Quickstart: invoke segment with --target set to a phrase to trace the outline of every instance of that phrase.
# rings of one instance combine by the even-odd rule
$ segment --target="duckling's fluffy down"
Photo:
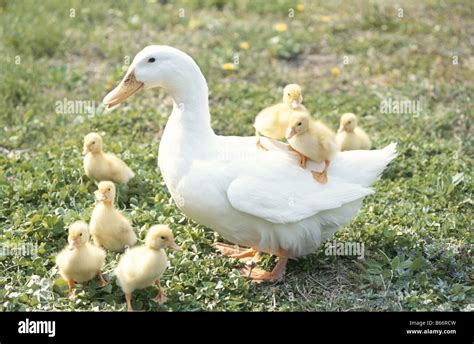
[[[167,256],[163,250],[156,250],[150,249],[144,246],[139,246],[128,250],[121,258],[115,272],[119,284],[125,293],[130,293],[137,289],[142,289],[150,286],[154,284],[156,280],[160,277],[165,270],[167,265]]]
[[[80,283],[88,281],[95,277],[104,265],[106,254],[104,250],[87,242],[84,246],[71,250],[67,247],[58,254],[56,258],[56,262],[62,277],[67,280],[72,279],[77,282]]]

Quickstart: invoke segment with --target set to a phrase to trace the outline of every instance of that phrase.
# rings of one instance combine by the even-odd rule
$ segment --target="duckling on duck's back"
[[[300,163],[301,167],[306,168],[307,158],[316,162],[325,162],[325,166],[323,172],[312,171],[314,179],[322,183],[327,183],[327,177],[326,172],[332,159],[338,150],[338,146],[336,142],[336,134],[321,122],[313,120],[309,114],[294,112],[290,118],[290,124],[287,133],[287,138],[291,148],[297,152],[300,156]]]
[[[357,126],[357,117],[352,113],[347,113],[341,116],[340,125],[337,136],[337,141],[340,147],[341,151],[356,150],[369,150],[371,147],[371,142],[368,136],[364,131],[364,130]]]
[[[261,135],[277,140],[283,139],[285,136],[285,132],[288,125],[289,117],[292,111],[296,111],[307,112],[306,108],[301,104],[303,99],[300,86],[296,84],[289,84],[284,88],[283,95],[283,102],[266,108],[259,113],[255,119],[254,128],[256,129],[257,147],[262,150],[268,150],[261,145],[260,138]]]

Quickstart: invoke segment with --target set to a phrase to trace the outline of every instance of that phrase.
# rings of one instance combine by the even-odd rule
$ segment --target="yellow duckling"
[[[357,117],[352,113],[346,113],[341,116],[340,125],[337,136],[337,141],[341,150],[341,151],[354,150],[369,150],[371,147],[371,142],[368,136],[364,131],[364,130],[357,126]]]
[[[98,202],[93,211],[91,216],[90,227],[93,240],[96,246],[102,246],[110,251],[123,252],[125,248],[135,245],[137,238],[128,219],[123,216],[114,206],[115,190],[115,185],[109,181],[103,181],[99,183],[96,195]]]
[[[92,279],[93,277],[98,276],[100,280],[100,286],[106,286],[106,282],[101,272],[103,266],[105,261],[106,254],[104,250],[89,243],[89,232],[87,223],[81,221],[77,221],[70,226],[68,237],[68,246],[61,251],[56,257],[56,263],[59,269],[60,274],[68,283],[69,290],[68,297],[73,296],[73,287],[75,282],[83,283]]]
[[[168,226],[164,225],[153,225],[148,232],[145,241],[145,245],[135,247],[127,251],[121,258],[115,271],[119,284],[122,288],[127,302],[128,311],[133,311],[131,300],[132,292],[137,289],[142,289],[155,284],[158,289],[158,294],[154,300],[160,304],[166,302],[166,295],[161,287],[159,279],[167,267],[167,256],[164,249],[166,247],[180,251],[180,247],[175,243],[173,235]]]
[[[325,166],[322,172],[312,171],[313,178],[323,184],[327,183],[327,170],[330,164],[330,160],[338,150],[335,133],[321,122],[313,120],[309,114],[300,112],[294,112],[290,118],[290,123],[288,128],[286,137],[290,145],[290,149],[296,152],[300,157],[300,163],[301,167],[306,168],[307,158],[319,163],[325,161]]]
[[[111,153],[103,153],[103,141],[100,135],[96,133],[90,133],[84,137],[84,142],[83,153],[85,156],[83,162],[85,173],[89,178],[98,182],[108,180],[118,183],[127,183],[134,175],[133,171],[118,157]]]
[[[260,136],[265,136],[279,141],[285,137],[285,132],[288,126],[289,118],[293,110],[304,112],[308,112],[306,108],[301,104],[303,99],[300,86],[296,84],[289,84],[284,88],[283,95],[283,102],[266,108],[258,114],[255,120],[254,127],[256,130],[257,143],[256,144],[259,149],[266,151],[267,149],[260,143]]]

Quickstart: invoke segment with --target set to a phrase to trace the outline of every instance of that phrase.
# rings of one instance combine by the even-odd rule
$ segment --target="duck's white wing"
[[[338,178],[332,177],[326,185],[318,184],[312,177],[309,171],[307,171],[307,178],[288,180],[285,176],[277,175],[271,175],[264,179],[258,177],[246,176],[235,179],[230,185],[227,192],[228,198],[233,207],[240,211],[265,219],[273,223],[290,223],[299,221],[315,215],[322,211],[338,208],[345,204],[362,198],[372,193],[371,189],[354,184],[346,183]]]
[[[375,150],[358,150],[339,152],[335,155],[327,172],[329,178],[333,176],[337,177],[348,183],[352,183],[364,186],[369,186],[377,180],[383,172],[386,167],[397,155],[397,144],[394,142],[381,149]],[[271,141],[267,140],[265,143],[267,148],[271,151],[287,151],[287,145],[281,142],[273,140]],[[308,169],[312,169],[321,170],[322,165],[308,160]]]
[[[331,163],[328,173],[328,183],[323,185],[315,181],[311,175],[310,170],[322,171],[323,165],[309,161],[306,171],[299,167],[297,163],[298,159],[294,154],[288,153],[287,145],[276,141],[265,140],[264,144],[270,151],[262,153],[255,149],[255,143],[254,139],[240,138],[227,137],[220,143],[229,147],[238,147],[241,156],[254,157],[255,161],[251,164],[247,161],[240,162],[233,160],[234,168],[241,172],[230,182],[227,192],[228,200],[235,209],[267,220],[273,223],[289,223],[296,222],[315,215],[323,211],[339,208],[346,204],[362,198],[374,192],[368,186],[378,178],[386,166],[396,155],[395,144],[390,145],[383,149],[370,151],[357,151],[338,153]]]

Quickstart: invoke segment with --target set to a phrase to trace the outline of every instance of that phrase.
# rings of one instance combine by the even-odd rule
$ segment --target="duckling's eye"
[[[290,92],[289,94],[288,92],[288,96],[291,96]]]
[[[149,58],[148,61],[148,63],[152,63],[156,61],[156,59],[152,57],[153,58]]]
[[[165,240],[166,239],[165,236],[161,236],[161,240]]]
[[[302,122],[300,122],[296,125],[301,126],[302,124]]]
[[[352,122],[350,121],[346,122],[349,124]]]
[[[111,188],[108,188],[108,191],[111,191]]]
[[[93,141],[92,144],[95,144],[95,141]]]
[[[84,235],[82,234],[84,233],[80,233],[80,236]]]

